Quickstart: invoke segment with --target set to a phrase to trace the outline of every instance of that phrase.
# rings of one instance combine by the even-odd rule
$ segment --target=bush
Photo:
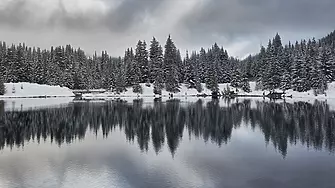
[[[162,89],[156,86],[154,86],[154,94],[158,95],[162,95]]]
[[[136,93],[142,94],[143,93],[143,89],[142,89],[141,85],[136,85],[134,86],[133,87],[133,92]]]

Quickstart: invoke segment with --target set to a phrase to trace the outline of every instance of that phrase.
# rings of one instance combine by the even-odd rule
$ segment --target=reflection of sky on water
[[[184,137],[173,159],[166,144],[157,156],[151,145],[148,152],[141,152],[135,144],[129,144],[120,131],[115,131],[105,140],[101,134],[97,136],[88,133],[84,141],[75,141],[70,144],[59,147],[55,144],[50,145],[48,141],[39,145],[32,143],[25,145],[24,149],[5,150],[1,152],[0,163],[1,187],[69,187],[150,187],[265,187],[295,187],[304,187],[309,187],[314,184],[323,185],[331,185],[333,180],[332,175],[335,170],[334,156],[325,152],[309,151],[300,145],[289,147],[290,155],[284,159],[270,146],[266,146],[259,130],[252,131],[244,126],[233,132],[231,142],[220,147],[210,142],[205,143],[200,139],[189,139],[185,130]]]
[[[335,184],[335,180],[332,176],[335,171],[335,165],[334,154],[324,149],[316,150],[312,147],[308,148],[299,142],[293,144],[287,143],[287,156],[282,156],[278,148],[273,146],[273,142],[265,142],[264,133],[259,126],[254,127],[249,123],[245,124],[243,119],[240,126],[233,128],[227,144],[218,145],[216,141],[209,139],[205,142],[202,136],[197,137],[190,133],[187,126],[184,130],[173,156],[167,143],[169,139],[165,138],[164,143],[158,154],[156,154],[151,138],[148,144],[148,151],[141,151],[136,139],[129,142],[124,133],[124,127],[120,128],[116,127],[107,136],[103,136],[100,128],[95,136],[95,129],[87,129],[85,138],[80,140],[74,139],[69,143],[59,146],[54,141],[52,145],[49,137],[46,141],[41,140],[40,144],[32,140],[24,142],[24,146],[10,150],[8,146],[0,150],[0,187],[8,188],[21,187],[60,187],[65,188],[80,187],[123,187],[127,188],[140,187],[230,187],[234,188],[245,187],[255,188],[280,187],[296,188],[302,187],[306,188],[313,187],[329,187]],[[264,109],[269,110],[267,106],[260,106],[259,110]]]

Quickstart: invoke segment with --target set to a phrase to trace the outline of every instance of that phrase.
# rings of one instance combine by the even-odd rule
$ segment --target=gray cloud
[[[214,38],[213,40],[220,41],[225,44],[231,44],[243,40],[247,40],[254,44],[252,48],[258,49],[260,42],[264,43],[277,32],[285,36],[286,39],[291,40],[298,36],[297,41],[302,38],[323,35],[331,31],[335,28],[335,23],[333,19],[335,16],[335,0],[329,0],[264,0],[207,0],[200,3],[191,11],[180,19],[178,26],[183,28],[183,29],[189,39],[195,39],[197,43],[201,44],[210,38]],[[251,45],[247,45],[248,50]]]
[[[36,0],[12,0],[4,5],[4,8],[0,9],[0,23],[14,27],[29,28],[42,28],[63,27],[67,29],[72,29],[76,30],[85,29],[80,31],[99,29],[104,28],[108,28],[110,31],[123,32],[139,24],[141,24],[145,17],[150,15],[166,0],[112,0],[108,1],[104,0],[95,0],[97,1],[88,0],[92,2],[99,2],[104,5],[105,11],[94,9],[88,9],[81,11],[67,10],[68,0],[48,0],[51,2],[49,6],[53,6],[52,12],[44,13],[45,14],[38,12],[45,7],[40,6]],[[36,19],[39,15],[40,19]]]
[[[15,42],[19,39],[34,45],[45,47],[56,44],[63,45],[63,43],[77,44],[91,53],[95,50],[107,49],[111,54],[122,55],[125,48],[135,45],[137,40],[151,40],[152,36],[156,36],[162,43],[166,40],[167,35],[171,34],[177,45],[182,51],[189,50],[198,50],[202,47],[208,48],[215,42],[225,47],[231,55],[243,57],[249,53],[258,52],[260,44],[266,44],[268,39],[274,36],[276,32],[280,33],[285,43],[289,40],[299,40],[303,38],[320,37],[335,29],[335,23],[333,19],[335,15],[335,0],[222,0],[89,0],[0,0],[0,34],[3,40],[10,42]],[[36,40],[36,36],[47,36],[49,40]]]
[[[116,10],[112,11],[109,12],[105,18],[105,22],[108,27],[113,31],[125,31],[126,29],[142,23],[146,16],[152,16],[153,12],[162,4],[163,4],[165,0],[123,0],[121,4],[118,6]]]
[[[202,34],[206,32],[215,33],[220,33],[232,37],[238,37],[239,35],[254,34],[260,32],[266,32],[270,30],[281,30],[285,29],[289,30],[293,29],[297,30],[312,29],[329,29],[334,28],[335,24],[333,21],[335,14],[334,10],[335,6],[335,1],[331,0],[320,0],[316,1],[312,0],[257,0],[253,1],[247,0],[209,0],[197,6],[198,7],[181,19],[180,25],[184,25],[186,29],[191,30],[196,33]]]

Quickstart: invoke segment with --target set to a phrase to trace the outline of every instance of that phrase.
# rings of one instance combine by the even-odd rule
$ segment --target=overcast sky
[[[90,54],[96,51],[106,50],[113,56],[123,55],[126,48],[135,46],[139,39],[149,41],[154,36],[164,45],[166,38],[170,33],[178,48],[183,51],[188,50],[198,50],[202,47],[208,48],[215,42],[227,49],[231,56],[244,57],[248,54],[258,52],[261,44],[267,44],[268,39],[274,36],[278,31],[285,43],[289,40],[297,40],[314,37],[319,38],[329,33],[335,29],[335,0],[329,0],[0,0],[0,39],[9,43],[25,42],[27,45],[48,48],[52,45],[61,45],[70,44],[76,47],[80,47]]]

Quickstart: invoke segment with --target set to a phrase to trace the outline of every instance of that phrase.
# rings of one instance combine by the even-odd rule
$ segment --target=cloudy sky
[[[230,55],[244,58],[247,54],[258,52],[260,44],[264,44],[278,32],[282,37],[284,41],[315,37],[319,38],[334,30],[335,0],[193,0],[0,0],[0,39],[9,43],[15,43],[24,42],[28,45],[48,48],[52,45],[61,45],[70,44],[76,47],[80,47],[90,54],[96,51],[106,50],[113,56],[123,55],[125,48],[134,47],[139,39],[149,41],[154,35],[163,45],[169,33],[180,50],[198,50],[202,47],[208,48],[215,42],[227,49]]]

